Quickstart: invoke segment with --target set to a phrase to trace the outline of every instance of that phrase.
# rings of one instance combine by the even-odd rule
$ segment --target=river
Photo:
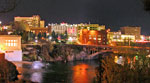
[[[76,61],[72,62],[64,63],[62,62],[50,63],[45,67],[47,68],[41,69],[34,69],[32,68],[33,64],[32,62],[28,63],[15,63],[17,66],[17,68],[19,72],[21,75],[18,76],[19,79],[33,81],[31,82],[44,83],[94,83],[94,82],[96,78],[95,68],[98,67],[98,61]]]

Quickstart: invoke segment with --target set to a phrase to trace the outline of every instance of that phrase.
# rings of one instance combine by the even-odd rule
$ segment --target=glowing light
[[[118,57],[116,55],[114,60],[116,64],[118,61]]]
[[[72,39],[74,38],[70,37],[67,39],[72,42],[74,40]]]
[[[50,40],[53,38],[50,36],[49,39]]]
[[[39,40],[35,40],[36,44],[38,41]]]
[[[0,53],[3,52],[1,53],[5,53],[5,50],[4,52],[5,48],[3,45],[0,45]]]
[[[32,68],[33,69],[41,69],[45,66],[44,65],[43,63],[39,61],[35,61],[34,63],[33,61]]]
[[[107,32],[110,32],[110,29],[108,29]]]
[[[89,71],[91,72],[88,72],[92,67],[88,65],[84,64],[79,64],[75,66],[73,66],[73,70],[72,68],[73,72],[73,77],[72,75],[73,81],[75,83],[90,83],[93,81],[88,78],[93,78],[95,76],[95,72]]]
[[[61,40],[61,37],[59,35],[57,39],[60,40]]]

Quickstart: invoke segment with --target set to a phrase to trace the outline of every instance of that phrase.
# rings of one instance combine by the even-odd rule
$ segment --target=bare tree
[[[144,8],[146,11],[150,11],[150,0],[142,0],[144,4]]]
[[[18,4],[20,0],[0,0],[0,13],[6,13],[11,11],[15,9]]]

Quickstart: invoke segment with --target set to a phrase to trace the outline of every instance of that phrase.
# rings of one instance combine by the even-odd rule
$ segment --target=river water
[[[31,82],[44,83],[94,83],[96,78],[96,73],[94,72],[96,72],[95,68],[98,67],[98,61],[73,61],[75,62],[62,63],[64,62],[49,63],[46,67],[45,69],[34,69],[32,68],[33,64],[32,62],[30,63],[15,63],[17,66],[17,68],[19,72],[20,73],[22,74],[18,76],[20,78],[18,79],[33,81]]]

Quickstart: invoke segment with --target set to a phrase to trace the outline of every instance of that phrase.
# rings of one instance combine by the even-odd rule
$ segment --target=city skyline
[[[0,20],[2,20],[4,24],[13,21],[13,17],[16,16],[31,16],[35,14],[36,15],[40,15],[42,19],[46,21],[46,24],[51,23],[58,23],[65,22],[73,24],[84,23],[98,24],[102,25],[106,25],[106,28],[110,28],[114,31],[115,30],[116,31],[120,29],[120,27],[127,26],[140,26],[142,29],[142,34],[147,35],[149,35],[149,32],[146,31],[149,30],[150,23],[149,25],[150,14],[144,10],[144,6],[141,0],[126,0],[122,1],[116,0],[118,1],[98,0],[93,1],[89,0],[81,0],[83,1],[75,0],[77,1],[71,0],[66,1],[52,0],[45,0],[45,2],[38,0],[34,3],[32,1],[28,0],[21,2],[14,11],[8,13],[1,16],[0,15]],[[47,7],[47,11],[46,9]]]

